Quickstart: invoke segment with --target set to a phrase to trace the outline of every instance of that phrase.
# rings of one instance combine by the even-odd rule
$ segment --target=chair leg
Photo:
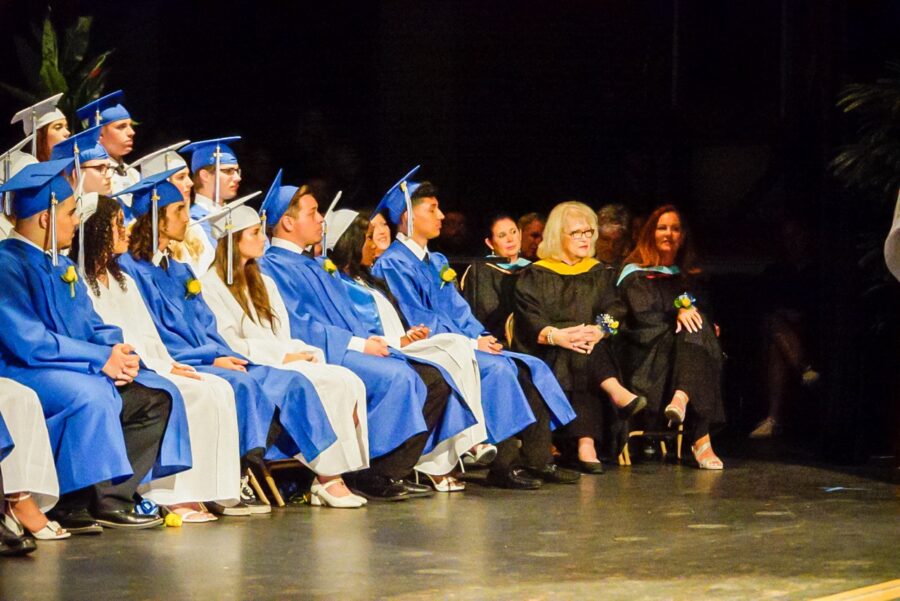
[[[266,504],[270,504],[268,499],[258,481],[252,469],[247,468],[247,473],[249,478],[249,482],[259,500]]]
[[[630,457],[630,451],[628,442],[626,442],[626,444],[623,450],[624,458],[625,462],[624,465],[627,466],[631,466],[632,464]]]
[[[684,429],[683,428],[683,424],[679,425],[679,426],[676,438],[676,456],[678,461],[680,462],[682,458],[682,450]]]
[[[660,450],[663,461],[665,461],[666,458],[668,454],[667,447],[665,440],[660,439]]]
[[[263,472],[263,476],[271,492],[277,506],[280,507],[284,507],[285,503],[283,498],[279,491],[273,476],[267,465],[264,462],[262,466]]]

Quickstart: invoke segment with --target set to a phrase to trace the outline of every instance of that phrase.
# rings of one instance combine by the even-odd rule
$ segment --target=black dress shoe
[[[540,469],[534,468],[528,468],[528,472],[532,475],[548,483],[573,484],[581,478],[578,472],[560,467],[553,463],[549,463]]]
[[[618,416],[621,420],[625,420],[629,419],[647,407],[647,398],[644,396],[637,396],[628,404],[622,407],[617,407],[616,410]]]
[[[47,513],[48,519],[56,521],[65,529],[73,535],[96,535],[102,533],[102,527],[89,513],[86,509],[79,509],[70,511],[54,509]]]
[[[541,480],[530,476],[524,468],[512,468],[505,471],[497,471],[493,470],[489,471],[485,481],[489,485],[501,488],[520,490],[533,490],[541,488],[542,484]]]
[[[393,480],[375,473],[370,470],[365,470],[355,474],[352,483],[348,483],[350,490],[354,493],[362,496],[367,499],[375,501],[402,501],[407,500],[410,496],[405,487]]]
[[[33,538],[24,535],[20,535],[6,527],[2,520],[0,520],[0,556],[9,557],[26,555],[36,550],[36,544]]]
[[[120,509],[122,510],[101,511],[95,512],[94,517],[103,527],[118,529],[143,529],[155,527],[162,525],[165,521],[157,515],[143,515],[136,512],[131,509]]]
[[[397,484],[401,485],[406,491],[410,498],[427,497],[433,496],[435,492],[431,487],[416,483],[408,479],[401,479],[393,481]]]

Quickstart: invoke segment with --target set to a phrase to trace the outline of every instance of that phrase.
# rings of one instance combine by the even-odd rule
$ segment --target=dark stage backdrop
[[[344,189],[345,206],[373,206],[383,190],[416,163],[441,190],[442,205],[466,212],[475,228],[493,211],[546,211],[561,200],[576,198],[595,206],[618,201],[641,213],[664,201],[684,206],[710,270],[733,276],[737,291],[776,254],[777,225],[786,217],[798,222],[816,241],[823,299],[818,325],[832,324],[856,302],[856,231],[866,216],[826,174],[827,163],[852,131],[834,109],[835,96],[845,82],[874,80],[887,59],[900,58],[900,3],[883,0],[769,0],[708,2],[679,0],[376,2],[74,0],[51,2],[55,21],[62,26],[81,13],[95,15],[93,51],[115,47],[109,89],[125,88],[128,108],[140,123],[134,157],[173,141],[239,134],[245,139],[236,146],[245,174],[244,191],[265,189],[279,166],[285,169],[287,183],[318,179],[328,194]],[[11,34],[42,18],[46,6],[35,0],[0,1],[0,80],[21,84]],[[855,422],[858,412],[845,413],[840,396],[857,393],[854,366],[828,365],[842,375],[829,385],[830,423]],[[0,91],[0,115],[11,115],[20,106]],[[0,128],[3,144],[13,144],[21,132]],[[748,421],[754,417],[741,402],[736,411]],[[857,338],[847,329],[841,352]],[[747,402],[762,395],[748,387]]]

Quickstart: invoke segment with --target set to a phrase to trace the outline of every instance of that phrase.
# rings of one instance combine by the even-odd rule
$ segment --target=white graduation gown
[[[100,294],[96,295],[91,291],[91,298],[96,312],[105,322],[122,328],[125,343],[130,344],[148,367],[176,385],[184,398],[190,432],[192,455],[192,469],[171,476],[155,480],[139,489],[140,494],[161,505],[201,501],[219,501],[231,505],[239,499],[240,465],[238,427],[233,388],[226,380],[211,374],[200,374],[200,380],[172,374],[171,369],[174,362],[161,340],[136,284],[131,277],[123,273],[127,289],[123,291],[116,280],[109,275],[109,288],[98,282]]]
[[[8,494],[23,492],[30,492],[35,501],[42,511],[47,511],[55,505],[59,496],[59,490],[53,454],[50,445],[48,432],[41,403],[34,391],[10,379],[0,378],[0,413],[15,444],[14,450],[0,463],[3,479],[3,493]]]
[[[459,456],[473,446],[487,440],[487,433],[481,399],[481,388],[480,373],[470,338],[461,335],[446,333],[433,336],[402,347],[400,340],[406,333],[400,317],[391,303],[379,290],[366,286],[374,299],[386,340],[390,346],[407,355],[437,364],[447,371],[478,422],[454,437],[443,441],[429,453],[421,458],[415,469],[433,475],[448,474],[459,460]]]
[[[200,255],[195,260],[193,257],[187,262],[198,279],[206,274],[215,259],[216,246],[216,242],[209,237],[208,230],[208,224],[203,224],[207,227],[202,226],[192,225],[188,228],[192,235],[195,236],[203,245]],[[214,204],[213,200],[202,195],[196,194],[193,202],[195,206],[192,211],[192,222],[196,220],[196,215],[205,214],[221,212],[221,208]]]
[[[349,369],[336,365],[326,364],[321,350],[291,337],[287,310],[275,283],[270,277],[263,275],[270,303],[278,319],[276,331],[264,324],[259,324],[253,304],[248,302],[253,316],[248,317],[213,267],[201,279],[204,299],[215,315],[219,333],[233,350],[255,363],[278,368],[298,371],[311,381],[322,401],[326,413],[338,440],[311,462],[298,455],[298,459],[318,474],[330,476],[366,468],[369,464],[366,394],[364,382]],[[315,362],[303,361],[282,363],[287,353],[309,352],[315,356]],[[353,415],[356,409],[358,425],[354,425]]]

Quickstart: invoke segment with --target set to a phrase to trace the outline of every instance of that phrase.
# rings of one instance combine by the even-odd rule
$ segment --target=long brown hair
[[[40,127],[37,131],[36,140],[37,160],[40,162],[45,162],[50,160],[51,153],[52,149],[47,144],[48,133],[50,124]]]
[[[132,227],[129,245],[129,252],[136,260],[151,261],[156,251],[154,244],[152,228],[152,211],[137,218]],[[160,214],[159,219],[159,229],[162,231],[165,221],[164,215]]]
[[[241,258],[238,248],[238,243],[246,229],[235,233],[232,251],[233,269],[233,284],[229,287],[226,280],[228,256],[228,249],[227,238],[222,238],[217,245],[214,264],[217,274],[241,307],[245,315],[252,320],[250,309],[247,299],[248,295],[258,317],[263,323],[267,323],[273,332],[277,331],[277,325],[278,319],[271,305],[264,281],[258,265],[254,259],[249,259],[242,270],[240,266]]]
[[[691,273],[699,272],[694,265],[694,255],[687,226],[682,214],[674,205],[668,204],[659,207],[653,211],[647,219],[640,232],[635,249],[625,258],[624,264],[634,263],[642,267],[659,266],[661,261],[655,238],[657,226],[661,216],[667,213],[675,213],[679,217],[682,233],[681,245],[675,258],[675,262],[684,272]]]

